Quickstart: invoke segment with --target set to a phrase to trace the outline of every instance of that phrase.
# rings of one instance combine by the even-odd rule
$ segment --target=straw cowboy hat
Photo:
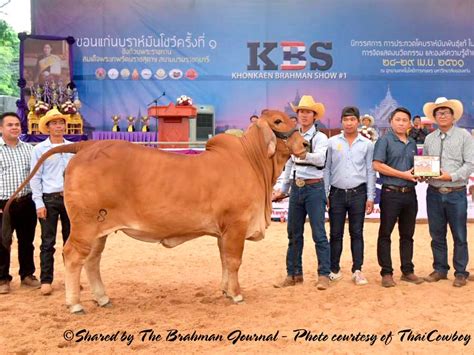
[[[66,123],[68,118],[68,117],[60,112],[57,108],[52,108],[54,109],[49,110],[45,115],[40,118],[39,125],[39,131],[44,134],[48,134],[49,133],[47,125],[50,121],[58,119],[64,119]]]
[[[364,119],[369,119],[370,123],[369,126],[373,126],[375,121],[373,116],[366,114],[364,114],[364,115],[360,117],[360,121],[362,124]]]
[[[429,102],[424,105],[423,110],[424,113],[427,118],[433,121],[436,121],[433,115],[433,111],[438,108],[443,107],[447,107],[452,109],[453,113],[454,120],[456,121],[460,119],[463,113],[463,105],[460,100],[452,99],[449,100],[445,97],[438,97],[435,102]]]
[[[303,109],[309,110],[315,112],[317,115],[317,119],[319,119],[323,116],[325,112],[325,108],[323,104],[315,102],[312,96],[310,95],[303,95],[300,100],[298,106],[294,106],[291,102],[290,105],[294,112],[298,112],[298,110]]]

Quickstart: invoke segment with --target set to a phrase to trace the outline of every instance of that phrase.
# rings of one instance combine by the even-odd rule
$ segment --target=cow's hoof
[[[242,304],[244,303],[244,299],[242,295],[239,294],[239,295],[232,297],[231,297],[234,303],[237,304]]]
[[[98,306],[106,308],[108,308],[112,307],[112,304],[108,296],[104,296],[97,300]]]
[[[77,304],[70,307],[70,312],[71,314],[80,315],[84,315],[85,313],[84,309],[83,308],[80,304]]]

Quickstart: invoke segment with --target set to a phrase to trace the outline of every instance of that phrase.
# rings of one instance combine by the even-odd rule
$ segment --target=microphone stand
[[[158,100],[162,97],[166,95],[165,91],[163,91],[163,92],[160,96],[156,98],[147,105],[147,106],[151,106],[149,105],[153,104],[156,106],[157,106]]]

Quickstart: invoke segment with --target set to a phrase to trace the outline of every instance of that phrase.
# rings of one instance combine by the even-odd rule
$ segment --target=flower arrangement
[[[49,111],[50,107],[48,104],[43,101],[40,100],[36,102],[34,106],[34,110],[35,114],[39,116],[43,115],[47,112]]]
[[[375,141],[377,137],[377,134],[374,128],[372,127],[363,125],[359,130],[360,134],[365,137],[372,141]]]
[[[189,97],[185,95],[181,95],[181,96],[177,98],[176,103],[177,106],[192,106],[192,99]]]
[[[64,114],[73,114],[77,113],[77,108],[75,104],[70,100],[67,100],[67,101],[60,105],[60,111]]]

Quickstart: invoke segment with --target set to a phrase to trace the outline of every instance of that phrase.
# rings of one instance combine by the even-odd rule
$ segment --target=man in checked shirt
[[[429,229],[432,241],[431,245],[433,256],[433,272],[425,280],[429,282],[435,282],[446,279],[449,268],[447,250],[447,227],[449,223],[454,242],[453,261],[455,279],[452,286],[459,287],[465,286],[470,273],[466,270],[468,262],[467,219],[467,197],[466,188],[470,175],[474,170],[474,139],[467,131],[456,126],[455,122],[460,119],[463,113],[463,104],[458,100],[441,97],[434,102],[425,103],[423,110],[427,117],[435,120],[439,128],[427,136],[424,144],[423,155],[440,156],[441,176],[429,179],[426,200]]]
[[[289,242],[286,260],[287,270],[287,278],[281,283],[274,286],[278,288],[292,286],[303,283],[303,276],[302,259],[304,226],[307,214],[309,218],[318,261],[318,281],[316,286],[318,290],[326,290],[329,286],[330,262],[330,248],[324,225],[325,221],[326,198],[323,177],[323,169],[325,164],[328,141],[327,136],[316,128],[315,121],[320,119],[324,115],[325,109],[324,104],[315,102],[312,96],[303,95],[297,107],[292,106],[293,110],[297,113],[301,134],[309,144],[309,151],[303,159],[294,158],[288,160],[285,169],[282,190],[275,193],[272,199],[277,200],[282,198],[287,193],[291,183],[288,219],[288,236]]]
[[[21,129],[20,117],[16,113],[6,112],[0,116],[0,130],[2,134],[0,141],[0,210],[2,210],[10,197],[29,174],[32,146],[19,140]],[[36,211],[29,185],[27,185],[18,195],[12,203],[10,209],[12,230],[16,230],[18,245],[19,272],[22,286],[34,288],[40,288],[40,283],[34,275],[35,270],[34,257],[34,247],[33,243],[37,221],[36,216]],[[9,274],[10,264],[10,252],[0,242],[0,294],[6,294],[10,292],[10,282],[13,277]],[[2,216],[0,213],[0,235],[1,233]]]

